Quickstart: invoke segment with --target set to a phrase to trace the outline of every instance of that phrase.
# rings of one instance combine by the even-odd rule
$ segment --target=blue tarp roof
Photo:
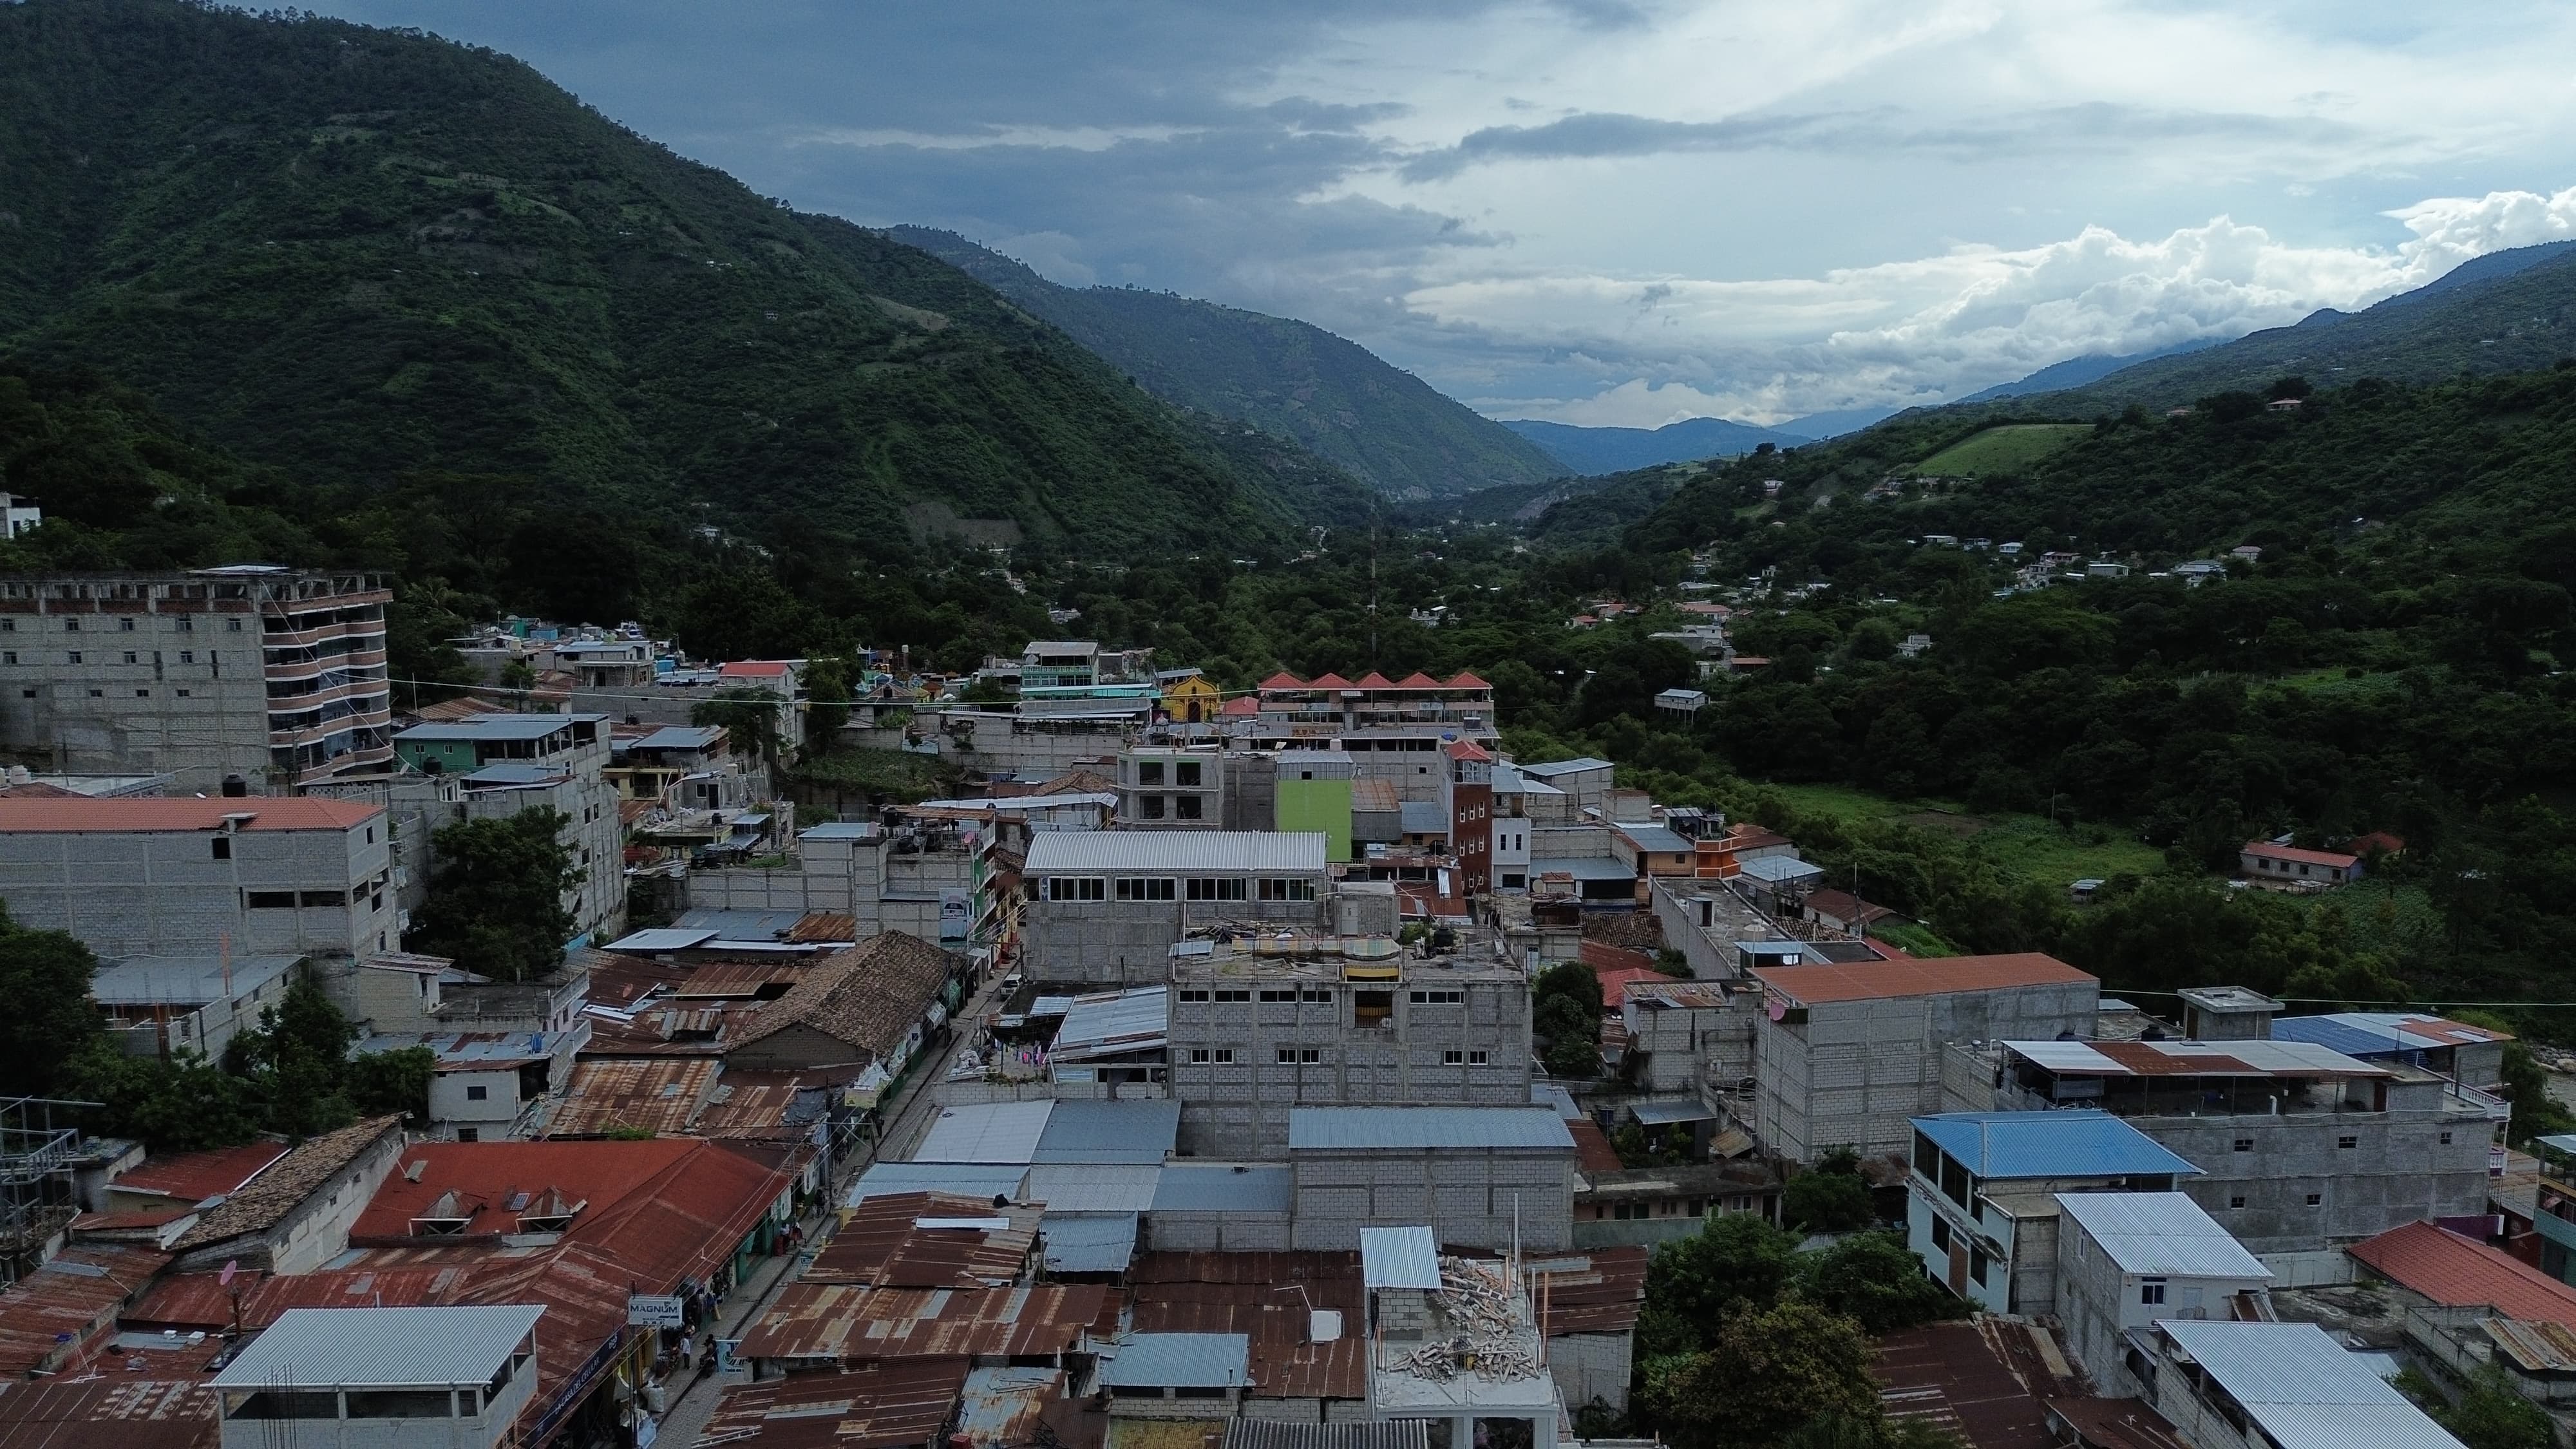
[[[2201,1170],[2112,1113],[2088,1110],[1954,1113],[1912,1118],[1913,1126],[1980,1178],[2007,1179],[2149,1175],[2199,1175]]]

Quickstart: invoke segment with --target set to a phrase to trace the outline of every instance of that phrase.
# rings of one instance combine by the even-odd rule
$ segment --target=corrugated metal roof
[[[1407,834],[1447,835],[1451,824],[1450,820],[1437,801],[1399,801],[1400,830]]]
[[[250,1390],[280,1387],[437,1387],[488,1384],[547,1310],[541,1304],[489,1306],[299,1309],[286,1311],[237,1355],[213,1381],[217,1388]]]
[[[1631,1112],[1640,1124],[1652,1126],[1715,1120],[1718,1115],[1714,1109],[1694,1098],[1667,1100],[1642,1100],[1629,1104]]]
[[[1555,1110],[1541,1108],[1410,1107],[1315,1107],[1290,1110],[1289,1150],[1415,1150],[1457,1148],[1572,1150],[1573,1140]]]
[[[1115,1357],[1103,1357],[1098,1381],[1111,1388],[1239,1388],[1247,1382],[1249,1340],[1244,1334],[1167,1333],[1134,1335],[1117,1346]]]
[[[1123,991],[1094,993],[1073,998],[1064,1013],[1051,1053],[1056,1060],[1073,1060],[1160,1044],[1167,1036],[1169,1015],[1168,987],[1156,986]]]
[[[2461,1449],[2458,1442],[2314,1323],[2163,1321],[2157,1325],[2234,1398],[2282,1449]]]
[[[2107,1077],[2168,1076],[2387,1076],[2387,1071],[2329,1048],[2305,1041],[2244,1040],[2215,1043],[2168,1041],[2004,1041],[2002,1048],[2054,1072]]]
[[[2258,1283],[2274,1276],[2194,1201],[2182,1193],[2063,1193],[2056,1196],[2062,1212],[2081,1226],[2123,1273],[2154,1276],[2240,1279]]]
[[[914,1162],[879,1162],[866,1169],[848,1193],[846,1204],[853,1207],[874,1197],[913,1192],[947,1192],[989,1201],[996,1196],[1019,1199],[1028,1169],[1020,1164],[985,1165]]]
[[[981,1287],[1009,1283],[1021,1277],[1033,1246],[1034,1232],[993,1217],[989,1199],[945,1193],[903,1193],[875,1197],[853,1208],[850,1217],[832,1234],[803,1275],[804,1282],[903,1287]],[[933,1226],[952,1223],[976,1226]]]
[[[1766,882],[1779,883],[1820,877],[1824,874],[1823,867],[1788,856],[1765,856],[1741,861],[1739,867],[1741,874]]]
[[[1286,1213],[1292,1210],[1294,1193],[1293,1169],[1281,1164],[1238,1164],[1199,1162],[1171,1162],[1163,1168],[1150,1210],[1155,1213],[1207,1212]]]
[[[1396,1419],[1373,1423],[1318,1423],[1286,1422],[1250,1418],[1229,1420],[1222,1449],[1429,1449],[1429,1419]]]
[[[632,741],[629,747],[636,749],[669,749],[700,750],[710,747],[726,735],[722,726],[666,726]]]
[[[1532,1082],[1530,1090],[1532,1105],[1547,1107],[1557,1112],[1561,1118],[1572,1119],[1584,1115],[1567,1090],[1560,1084],[1545,1080]]]
[[[2096,982],[2095,978],[2045,954],[2033,952],[2001,955],[1816,964],[1754,969],[1752,973],[1767,988],[1795,1002],[1811,1005]]]
[[[689,949],[716,938],[717,931],[710,928],[656,928],[634,932],[606,946],[609,951],[643,954]]]
[[[2201,1170],[2120,1118],[2097,1110],[2063,1110],[2042,1112],[1949,1113],[1913,1118],[1912,1125],[1980,1178],[2114,1177],[2138,1175],[2198,1175]]]
[[[802,1374],[726,1386],[697,1442],[711,1444],[756,1443],[759,1449],[874,1449],[936,1442],[959,1402],[970,1370],[964,1359],[875,1364],[857,1370]]]
[[[231,1194],[288,1153],[287,1143],[265,1140],[235,1147],[150,1157],[142,1165],[111,1180],[108,1185],[112,1191],[131,1193],[157,1193],[188,1203]]]
[[[1138,1234],[1137,1213],[1045,1213],[1042,1218],[1042,1250],[1047,1271],[1058,1273],[1124,1273],[1134,1255]]]
[[[1035,1147],[1033,1162],[1048,1163],[1161,1164],[1175,1148],[1182,1103],[1173,1099],[1115,1101],[1074,1099],[1056,1102]]]
[[[1563,761],[1539,763],[1521,763],[1516,766],[1523,774],[1550,780],[1572,773],[1612,769],[1612,762],[1587,756]]]
[[[212,831],[221,828],[227,816],[246,817],[236,827],[245,831],[296,830],[349,830],[383,815],[383,807],[316,796],[286,797],[75,797],[0,797],[0,834],[38,833]]]
[[[1024,1285],[978,1290],[875,1288],[798,1282],[787,1285],[744,1335],[741,1353],[748,1358],[834,1359],[849,1362],[986,1356],[1053,1356],[1082,1346],[1089,1326],[1100,1317],[1106,1294],[1100,1285]]]
[[[912,1159],[923,1163],[1024,1164],[1033,1161],[1056,1104],[1050,1100],[962,1104],[942,1109]]]
[[[1045,831],[1031,839],[1023,876],[1120,872],[1190,874],[1274,872],[1321,875],[1327,868],[1328,836],[1319,832],[1276,832],[1175,830]]]
[[[1687,853],[1694,849],[1693,843],[1686,837],[1666,826],[1640,823],[1620,823],[1611,827],[1618,833],[1625,837],[1638,849],[1650,852]]]
[[[1359,1229],[1364,1283],[1370,1289],[1406,1289],[1437,1291],[1442,1287],[1437,1240],[1427,1225]]]
[[[1575,880],[1630,881],[1635,879],[1637,873],[1634,868],[1608,856],[1533,859],[1530,867],[1533,877],[1561,874],[1569,876]]]
[[[419,725],[396,733],[395,742],[494,742],[539,740],[570,729],[574,723],[585,721],[596,724],[608,718],[601,714],[524,714],[498,713],[475,716],[455,721]]]
[[[1114,1165],[1079,1163],[1037,1163],[1028,1169],[1026,1198],[1056,1212],[1093,1213],[1135,1213],[1150,1210],[1163,1168],[1159,1165]]]
[[[2353,1257],[2389,1279],[2446,1306],[2487,1306],[2516,1319],[2547,1322],[2576,1330],[2576,1289],[2502,1252],[2424,1221],[2401,1226],[2346,1249]]]
[[[2416,1013],[2341,1012],[2306,1016],[2276,1018],[2271,1025],[2272,1040],[2308,1042],[2356,1057],[2438,1049],[2458,1045],[2508,1041],[2514,1038],[2509,1034]]]

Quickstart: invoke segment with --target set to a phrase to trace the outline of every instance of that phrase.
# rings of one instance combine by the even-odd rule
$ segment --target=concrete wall
[[[1429,970],[1393,987],[1394,1011],[1384,1026],[1354,1025],[1354,993],[1380,986],[1248,977],[1224,984],[1248,990],[1254,999],[1240,1004],[1190,1000],[1187,993],[1205,989],[1195,977],[1172,993],[1169,1028],[1171,1093],[1183,1102],[1179,1147],[1196,1155],[1279,1157],[1286,1153],[1289,1113],[1298,1106],[1423,1105],[1525,1106],[1529,1103],[1530,1039],[1527,983],[1515,974],[1508,979],[1443,980]],[[1324,1001],[1259,1001],[1263,986],[1330,998]],[[1315,1048],[1321,1061],[1282,1065],[1277,1059],[1280,1048]],[[1234,1063],[1192,1062],[1193,1049],[1234,1050]],[[1413,998],[1434,991],[1459,991],[1464,1003],[1433,1005]],[[1453,1050],[1467,1060],[1451,1064],[1444,1057]]]
[[[1291,1214],[1278,1213],[1224,1212],[1153,1212],[1145,1215],[1140,1250],[1171,1251],[1285,1251],[1292,1246]]]
[[[501,1138],[526,1104],[520,1096],[520,1075],[515,1065],[491,1070],[442,1069],[433,1075],[429,1095],[429,1119],[451,1131],[458,1126],[476,1130],[484,1141]],[[479,1100],[473,1094],[478,1087],[483,1094]]]
[[[2058,1284],[2055,1310],[2065,1324],[2064,1344],[2091,1375],[2102,1397],[2137,1396],[2143,1387],[2125,1369],[2126,1332],[2149,1329],[2156,1320],[2229,1319],[2229,1300],[2240,1291],[2265,1289],[2264,1279],[2167,1276],[2159,1279],[2164,1300],[2153,1305],[2143,1302],[2146,1279],[2124,1272],[2078,1222],[2063,1222],[2056,1257]]]
[[[380,816],[347,829],[249,830],[234,834],[181,830],[120,834],[53,832],[0,833],[0,896],[14,921],[30,928],[67,930],[102,956],[150,955],[213,958],[226,934],[234,956],[314,954],[347,957],[398,948],[386,824]],[[293,893],[300,904],[290,907],[249,907],[251,893]],[[306,894],[339,896],[355,904],[301,905]],[[249,798],[242,807],[255,812],[260,801]],[[213,853],[219,843],[230,851],[223,859]]]
[[[1429,1224],[1442,1244],[1503,1249],[1512,1243],[1516,1208],[1520,1243],[1526,1251],[1543,1252],[1571,1247],[1571,1206],[1576,1177],[1573,1152],[1451,1148],[1436,1150],[1369,1150],[1299,1151],[1288,1154],[1296,1181],[1294,1247],[1299,1250],[1353,1250],[1361,1227]]]
[[[1756,1023],[1757,1133],[1766,1147],[1801,1164],[1836,1146],[1852,1146],[1866,1156],[1911,1149],[1910,1117],[1941,1110],[1941,1060],[1946,1043],[1981,1040],[2049,1040],[2065,1032],[2090,1033],[2094,1024],[2099,987],[2088,981],[2060,985],[1818,1004],[1808,1009],[1806,1022],[1773,1022],[1766,1015]]]
[[[2124,1120],[2204,1170],[2205,1176],[2185,1178],[2178,1186],[2251,1251],[2261,1253],[2309,1251],[2365,1238],[2422,1218],[2476,1214],[2486,1209],[2489,1128],[2482,1115],[2384,1112],[2317,1112],[2224,1116],[2133,1116]]]
[[[1040,981],[1110,985],[1157,985],[1167,978],[1169,949],[1190,927],[1225,922],[1256,922],[1305,931],[1323,931],[1331,927],[1330,902],[1323,879],[1315,878],[1316,899],[1307,901],[1264,901],[1260,900],[1135,902],[1029,900],[1021,916],[1025,973]],[[1250,885],[1246,897],[1258,896],[1258,885]]]
[[[1633,1338],[1632,1334],[1566,1334],[1549,1337],[1546,1346],[1550,1371],[1567,1410],[1577,1412],[1597,1399],[1614,1412],[1625,1412],[1632,1373]]]

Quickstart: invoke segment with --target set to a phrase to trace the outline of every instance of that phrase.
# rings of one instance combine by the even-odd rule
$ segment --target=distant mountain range
[[[1050,281],[1018,262],[946,231],[899,225],[888,236],[941,258],[1063,331],[1164,401],[1236,421],[1288,439],[1398,498],[1445,498],[1499,485],[1544,482],[1565,470],[1545,452],[1345,338],[1301,322],[1158,292],[1112,287],[1069,288]]]
[[[1814,441],[1815,436],[1714,418],[1693,418],[1654,429],[1580,426],[1533,420],[1510,420],[1500,425],[1539,447],[1568,471],[1586,476],[1616,473],[1663,464],[1748,454],[1766,442],[1783,449]]]
[[[2041,368],[2016,381],[1996,385],[1956,400],[1965,404],[2065,390],[2083,386],[2137,364],[2223,345],[2214,338],[2187,342],[2154,351],[2122,355],[2093,354],[2070,359]]]

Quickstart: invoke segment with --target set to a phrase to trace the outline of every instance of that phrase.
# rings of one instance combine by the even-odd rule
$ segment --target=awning
[[[1717,1120],[1717,1111],[1695,1100],[1675,1100],[1671,1101],[1644,1101],[1630,1104],[1629,1110],[1639,1124],[1647,1126],[1659,1126]]]

